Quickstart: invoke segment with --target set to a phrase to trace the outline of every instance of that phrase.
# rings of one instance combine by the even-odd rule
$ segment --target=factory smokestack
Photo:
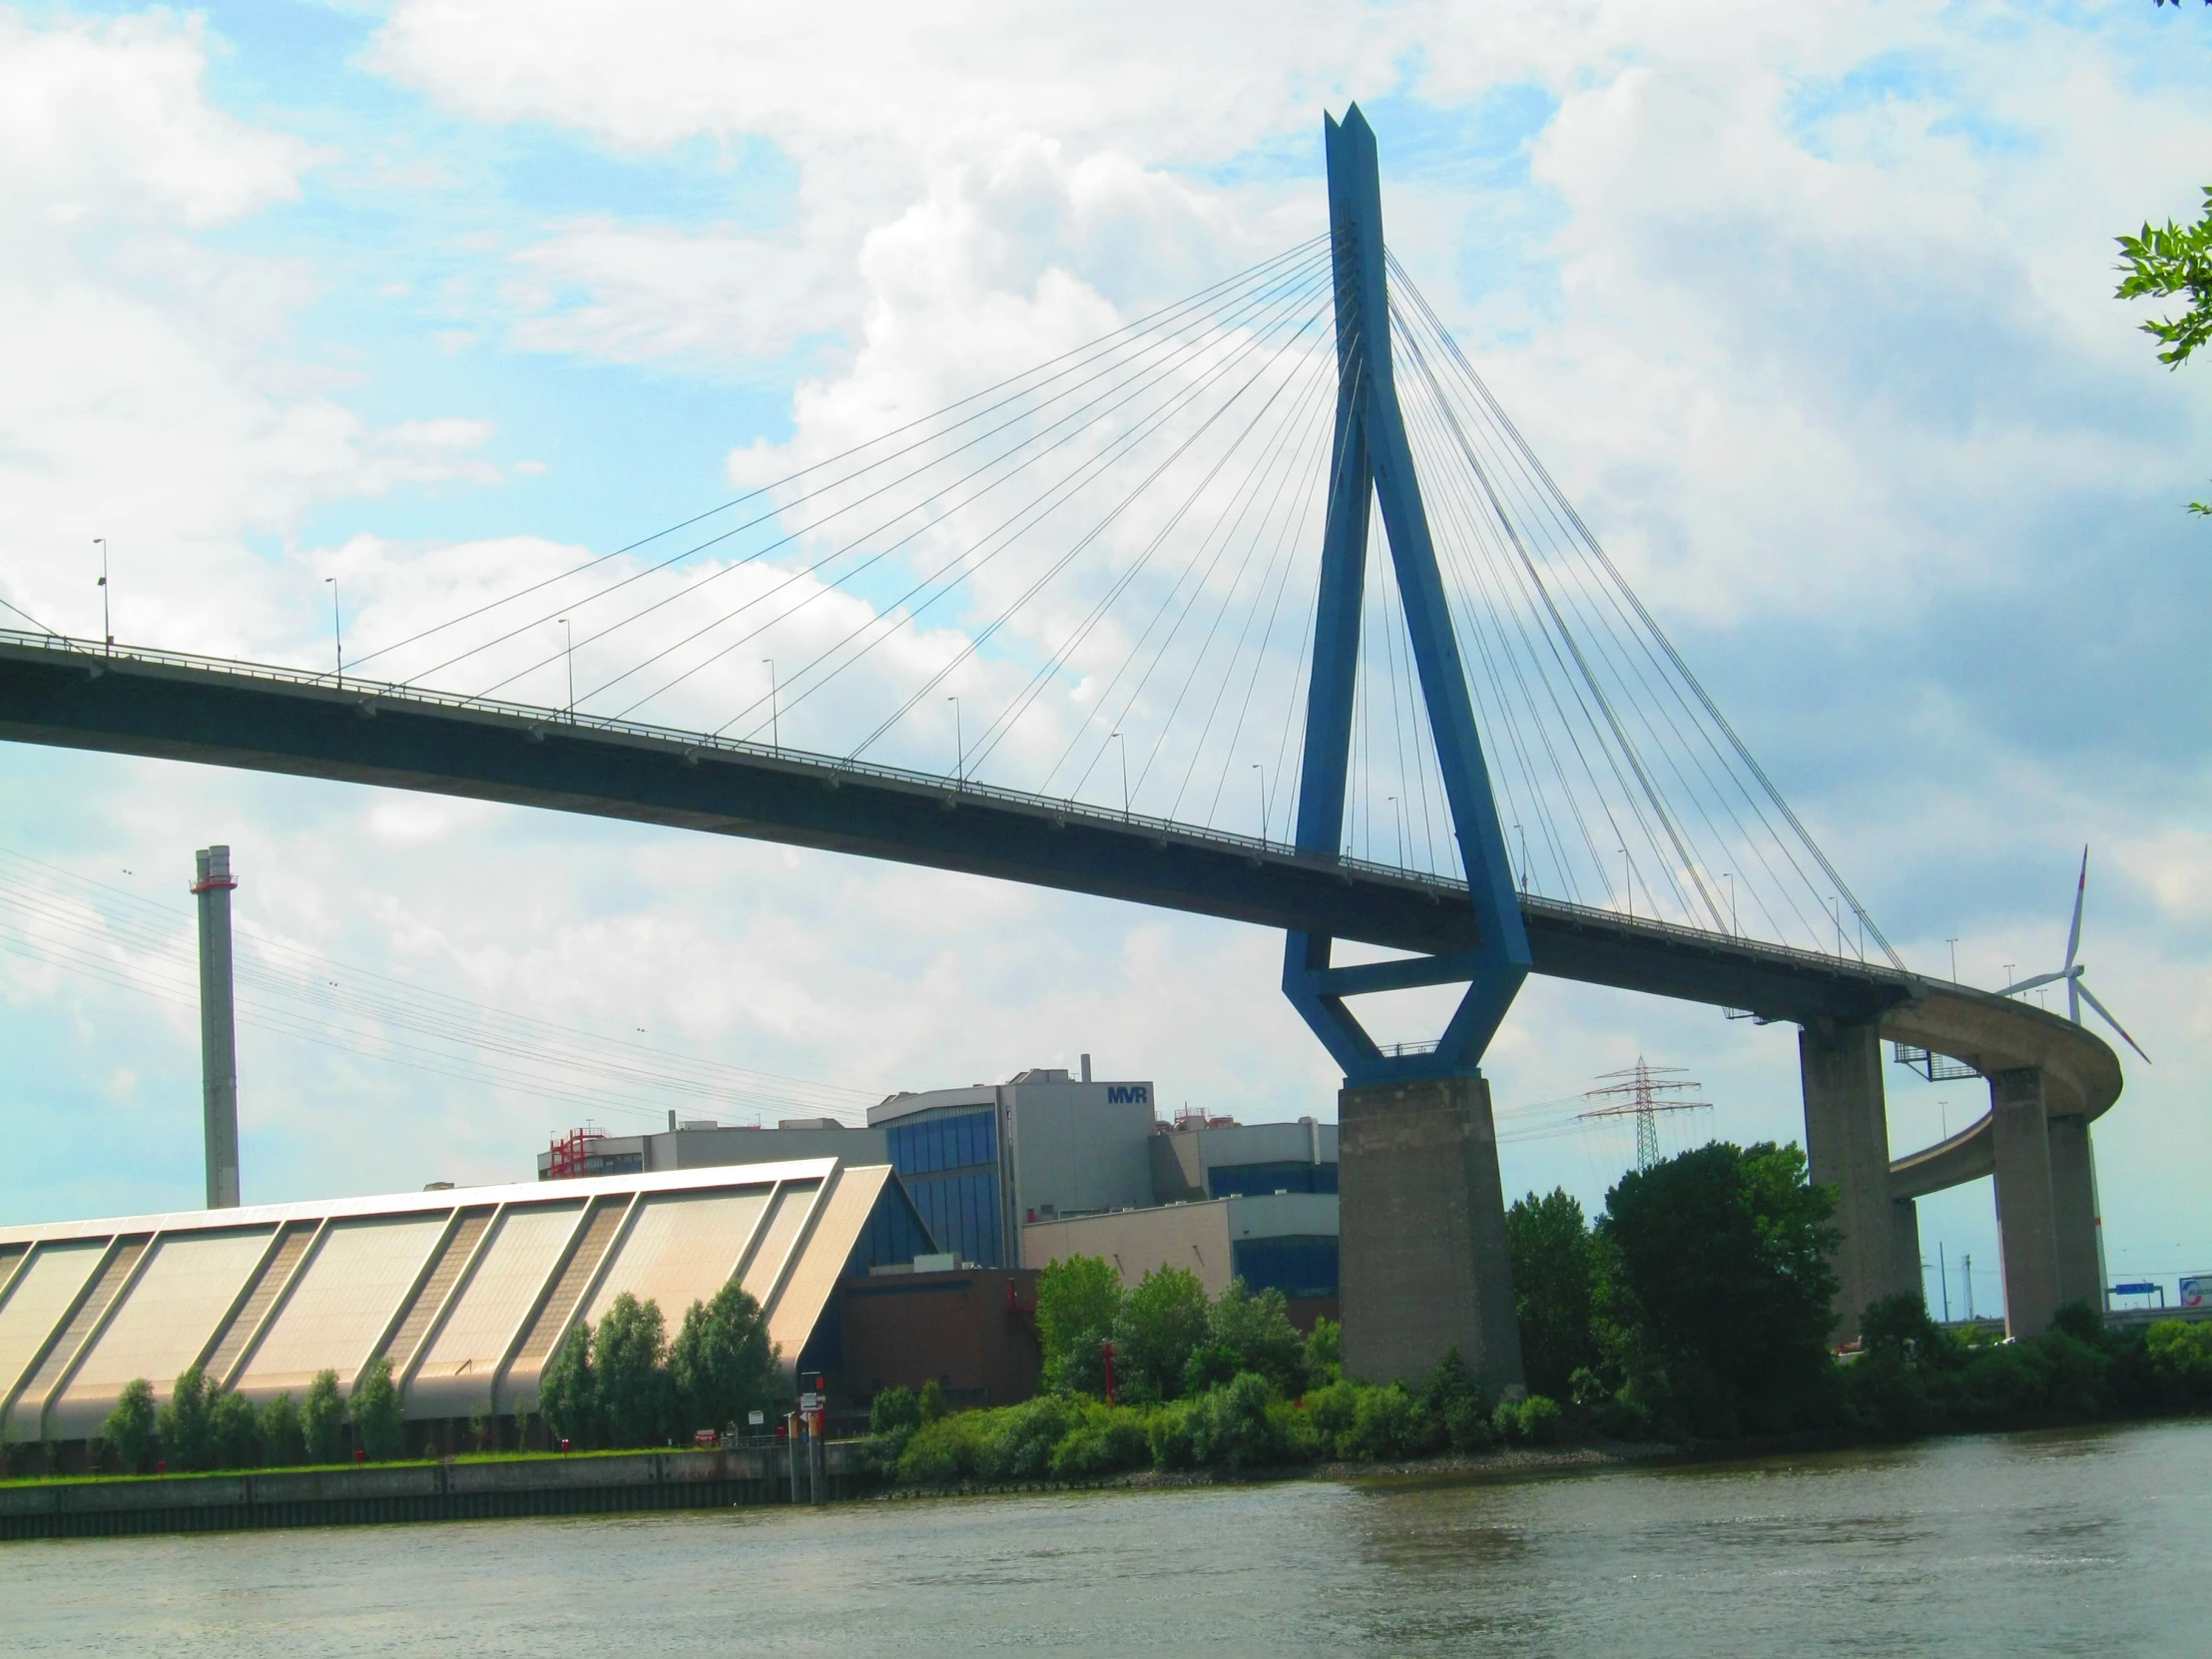
[[[237,1102],[237,1074],[233,996],[233,956],[230,894],[238,884],[231,871],[229,846],[217,845],[196,851],[196,879],[192,888],[198,899],[207,1207],[211,1209],[237,1207],[241,1202]]]

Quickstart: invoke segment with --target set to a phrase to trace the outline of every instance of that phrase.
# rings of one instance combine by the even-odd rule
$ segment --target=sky
[[[0,17],[0,601],[45,628],[136,643],[319,667],[334,580],[357,638],[384,640],[669,525],[794,462],[896,424],[1303,241],[1325,224],[1320,119],[1358,98],[1378,133],[1392,250],[1908,961],[1984,986],[2058,965],[2082,847],[2089,846],[2088,981],[2149,1052],[2094,1138],[2112,1276],[2212,1271],[2204,1075],[2212,1063],[2212,700],[2201,642],[2212,586],[2212,526],[2183,512],[2212,476],[2212,366],[2168,372],[2113,289],[2116,233],[2195,212],[2212,171],[2212,14],[2148,4],[1585,5],[807,6],[451,0],[319,5],[258,0],[191,10],[25,5]],[[242,934],[241,1123],[250,1202],[519,1178],[552,1134],[590,1118],[619,1134],[684,1114],[771,1120],[1078,1060],[1245,1122],[1334,1112],[1338,1077],[1278,991],[1280,940],[1252,928],[819,853],[338,785],[14,746],[0,750],[0,1220],[29,1221],[196,1206],[203,1185],[188,886],[195,846],[233,846]],[[1568,1099],[1638,1057],[1680,1068],[1711,1104],[1669,1135],[1801,1138],[1794,1033],[1647,998],[1532,980],[1488,1054],[1510,1193],[1564,1184],[1594,1210],[1626,1157],[1626,1137],[1548,1133]],[[1988,1183],[1923,1202],[1924,1248],[1986,1313],[1999,1299]],[[1916,1148],[1985,1109],[1976,1082],[1928,1083],[1890,1067],[1893,1147]]]

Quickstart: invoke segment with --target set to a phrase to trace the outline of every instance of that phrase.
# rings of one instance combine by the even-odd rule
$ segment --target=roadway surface
[[[1429,955],[1452,955],[1476,943],[1464,883],[1202,829],[921,774],[658,728],[252,664],[0,632],[0,740],[182,761],[470,798],[794,844],[1012,880]],[[1767,1022],[1879,1021],[1883,1036],[1990,1071],[2035,1064],[2044,1070],[2054,1112],[2099,1116],[2118,1097],[2122,1078],[2114,1051],[2085,1029],[2021,1002],[1879,965],[1530,896],[1522,904],[1536,973],[1745,1011]],[[1991,1173],[1994,1147],[1987,1116],[1943,1142],[1893,1163],[1893,1195],[1914,1198]],[[1389,965],[1376,964],[1371,989],[1390,988]]]

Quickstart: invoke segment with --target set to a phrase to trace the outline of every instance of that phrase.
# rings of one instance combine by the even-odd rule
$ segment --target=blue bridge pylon
[[[1372,504],[1379,504],[1474,917],[1475,943],[1452,953],[1348,967],[1331,965],[1332,937],[1298,930],[1287,935],[1283,983],[1286,994],[1346,1073],[1347,1086],[1478,1074],[1478,1062],[1532,966],[1532,957],[1395,385],[1376,138],[1355,104],[1341,122],[1326,118],[1327,167],[1333,244],[1339,388],[1296,833],[1298,851],[1335,856],[1343,835]],[[1349,995],[1460,982],[1467,988],[1433,1051],[1382,1050],[1345,1003]]]

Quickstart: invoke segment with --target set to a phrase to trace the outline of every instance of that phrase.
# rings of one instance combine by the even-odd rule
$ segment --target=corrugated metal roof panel
[[[584,1313],[595,1325],[618,1295],[626,1293],[657,1302],[672,1337],[693,1302],[711,1299],[732,1276],[770,1199],[769,1187],[734,1192],[660,1195],[646,1200]]]
[[[815,1328],[892,1173],[887,1165],[839,1171],[822,1204],[817,1222],[769,1314],[770,1338],[782,1348],[782,1362],[788,1375],[798,1366],[804,1347]]]
[[[388,1326],[444,1229],[446,1212],[425,1215],[351,1220],[332,1226],[248,1362],[237,1386],[260,1401],[287,1389],[301,1395],[319,1370],[334,1370],[341,1388],[348,1388],[369,1350]]]
[[[785,1183],[781,1186],[743,1273],[742,1286],[765,1310],[771,1308],[788,1257],[808,1217],[821,1185],[819,1181]]]
[[[126,1383],[141,1377],[152,1382],[157,1399],[168,1399],[175,1380],[202,1352],[266,1251],[273,1230],[266,1228],[169,1236],[158,1240],[145,1270],[84,1359],[49,1414],[46,1430],[51,1437],[69,1439],[95,1434]]]
[[[23,1381],[106,1253],[108,1237],[45,1246],[39,1250],[20,1275],[6,1303],[0,1306],[0,1400],[4,1400]],[[15,1431],[18,1412],[10,1411],[5,1427],[6,1438],[36,1438],[35,1422],[20,1434]]]
[[[575,1227],[581,1205],[580,1201],[511,1207],[501,1217],[473,1272],[459,1291],[443,1325],[436,1331],[408,1388],[409,1414],[420,1416],[460,1416],[489,1403],[496,1372]]]

